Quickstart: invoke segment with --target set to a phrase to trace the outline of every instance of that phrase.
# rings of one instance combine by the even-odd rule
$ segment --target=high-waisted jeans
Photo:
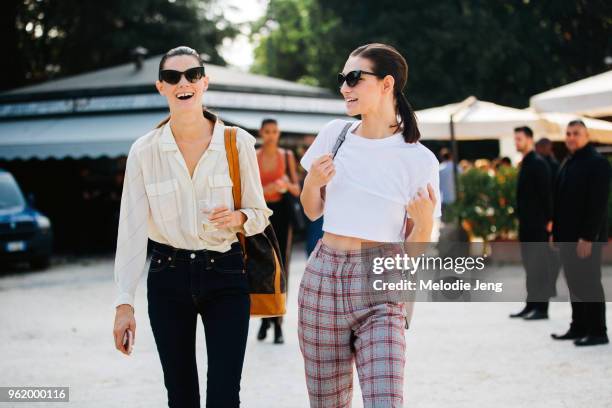
[[[226,253],[204,250],[197,251],[178,249],[153,241],[153,250],[147,282],[148,311],[151,325],[161,362],[168,399],[168,406],[185,408],[200,407],[199,386],[195,352],[196,328],[198,314],[200,314],[204,327],[208,360],[206,407],[238,407],[241,375],[247,339],[250,309],[249,287],[241,247],[237,241]]]

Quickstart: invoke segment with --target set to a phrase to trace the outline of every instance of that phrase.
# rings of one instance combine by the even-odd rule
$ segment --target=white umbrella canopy
[[[530,107],[539,112],[563,112],[580,114],[595,117],[612,116],[612,69],[610,71],[590,77],[535,95],[530,98]]]
[[[573,120],[581,118],[589,130],[590,139],[595,142],[612,144],[612,122],[582,117],[575,114],[552,112],[536,112],[533,108],[517,109],[479,100],[472,96],[461,102],[423,110],[416,112],[418,126],[423,140],[450,140],[450,116],[454,115],[455,138],[459,141],[493,139],[499,140],[500,146],[500,155],[510,157],[514,160],[518,160],[520,156],[515,150],[513,137],[515,128],[521,126],[530,126],[536,135],[536,140],[541,137],[546,137],[554,141],[564,141],[567,124]]]
[[[581,119],[587,127],[592,140],[601,143],[612,143],[612,122],[583,117],[577,114],[553,112],[537,112],[532,108],[518,109],[478,100],[472,96],[461,102],[423,110],[416,112],[417,120],[423,140],[450,140],[450,117],[454,114],[455,134],[456,140],[470,140],[497,139],[501,141],[508,138],[512,138],[514,128],[520,126],[530,126],[537,137],[546,137],[555,141],[561,141],[565,139],[565,130],[568,123],[573,120]]]
[[[454,114],[455,134],[456,140],[467,140],[500,139],[512,136],[514,128],[520,126],[530,126],[535,132],[544,131],[538,115],[534,112],[527,110],[508,107],[478,100],[472,96],[462,102],[416,111],[417,121],[423,140],[448,140],[450,136],[450,116]]]
[[[585,124],[589,132],[589,137],[591,141],[607,144],[612,144],[612,122],[601,120],[582,117],[573,114],[553,112],[545,112],[539,114],[544,130],[541,136],[545,136],[554,141],[560,141],[565,139],[565,131],[568,123],[573,120],[578,119],[582,120]]]

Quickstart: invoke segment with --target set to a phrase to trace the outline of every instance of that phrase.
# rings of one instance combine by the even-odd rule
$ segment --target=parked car
[[[52,248],[53,235],[50,220],[34,208],[31,203],[26,200],[19,186],[12,175],[7,171],[0,169],[0,261],[3,263],[23,261],[28,261],[33,268],[39,269],[46,268],[49,264]]]

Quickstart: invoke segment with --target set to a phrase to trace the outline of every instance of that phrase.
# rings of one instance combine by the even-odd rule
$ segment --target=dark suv
[[[16,181],[9,172],[0,169],[0,261],[3,263],[21,261],[29,261],[31,266],[38,269],[48,267],[52,250],[52,232],[50,220],[32,207],[24,197]]]

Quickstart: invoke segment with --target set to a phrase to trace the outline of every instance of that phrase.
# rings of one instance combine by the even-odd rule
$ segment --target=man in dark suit
[[[567,283],[569,288],[572,308],[572,320],[569,330],[563,335],[551,334],[553,338],[559,340],[573,340],[576,346],[586,346],[609,343],[605,319],[605,298],[601,280],[601,260],[602,244],[608,240],[607,227],[607,207],[610,178],[610,166],[606,158],[599,154],[589,142],[588,130],[582,121],[577,120],[569,123],[566,132],[566,145],[570,153],[562,164],[555,185],[554,194],[553,237],[555,244],[559,248]]]
[[[527,299],[525,307],[519,312],[509,316],[515,318],[521,317],[526,320],[539,320],[548,318],[548,302],[550,295],[549,269],[547,259],[547,247],[548,237],[547,226],[552,218],[552,188],[550,172],[548,165],[534,150],[533,131],[528,126],[515,128],[515,147],[523,156],[518,177],[516,198],[519,224],[519,239],[521,243],[521,255],[526,274]]]

